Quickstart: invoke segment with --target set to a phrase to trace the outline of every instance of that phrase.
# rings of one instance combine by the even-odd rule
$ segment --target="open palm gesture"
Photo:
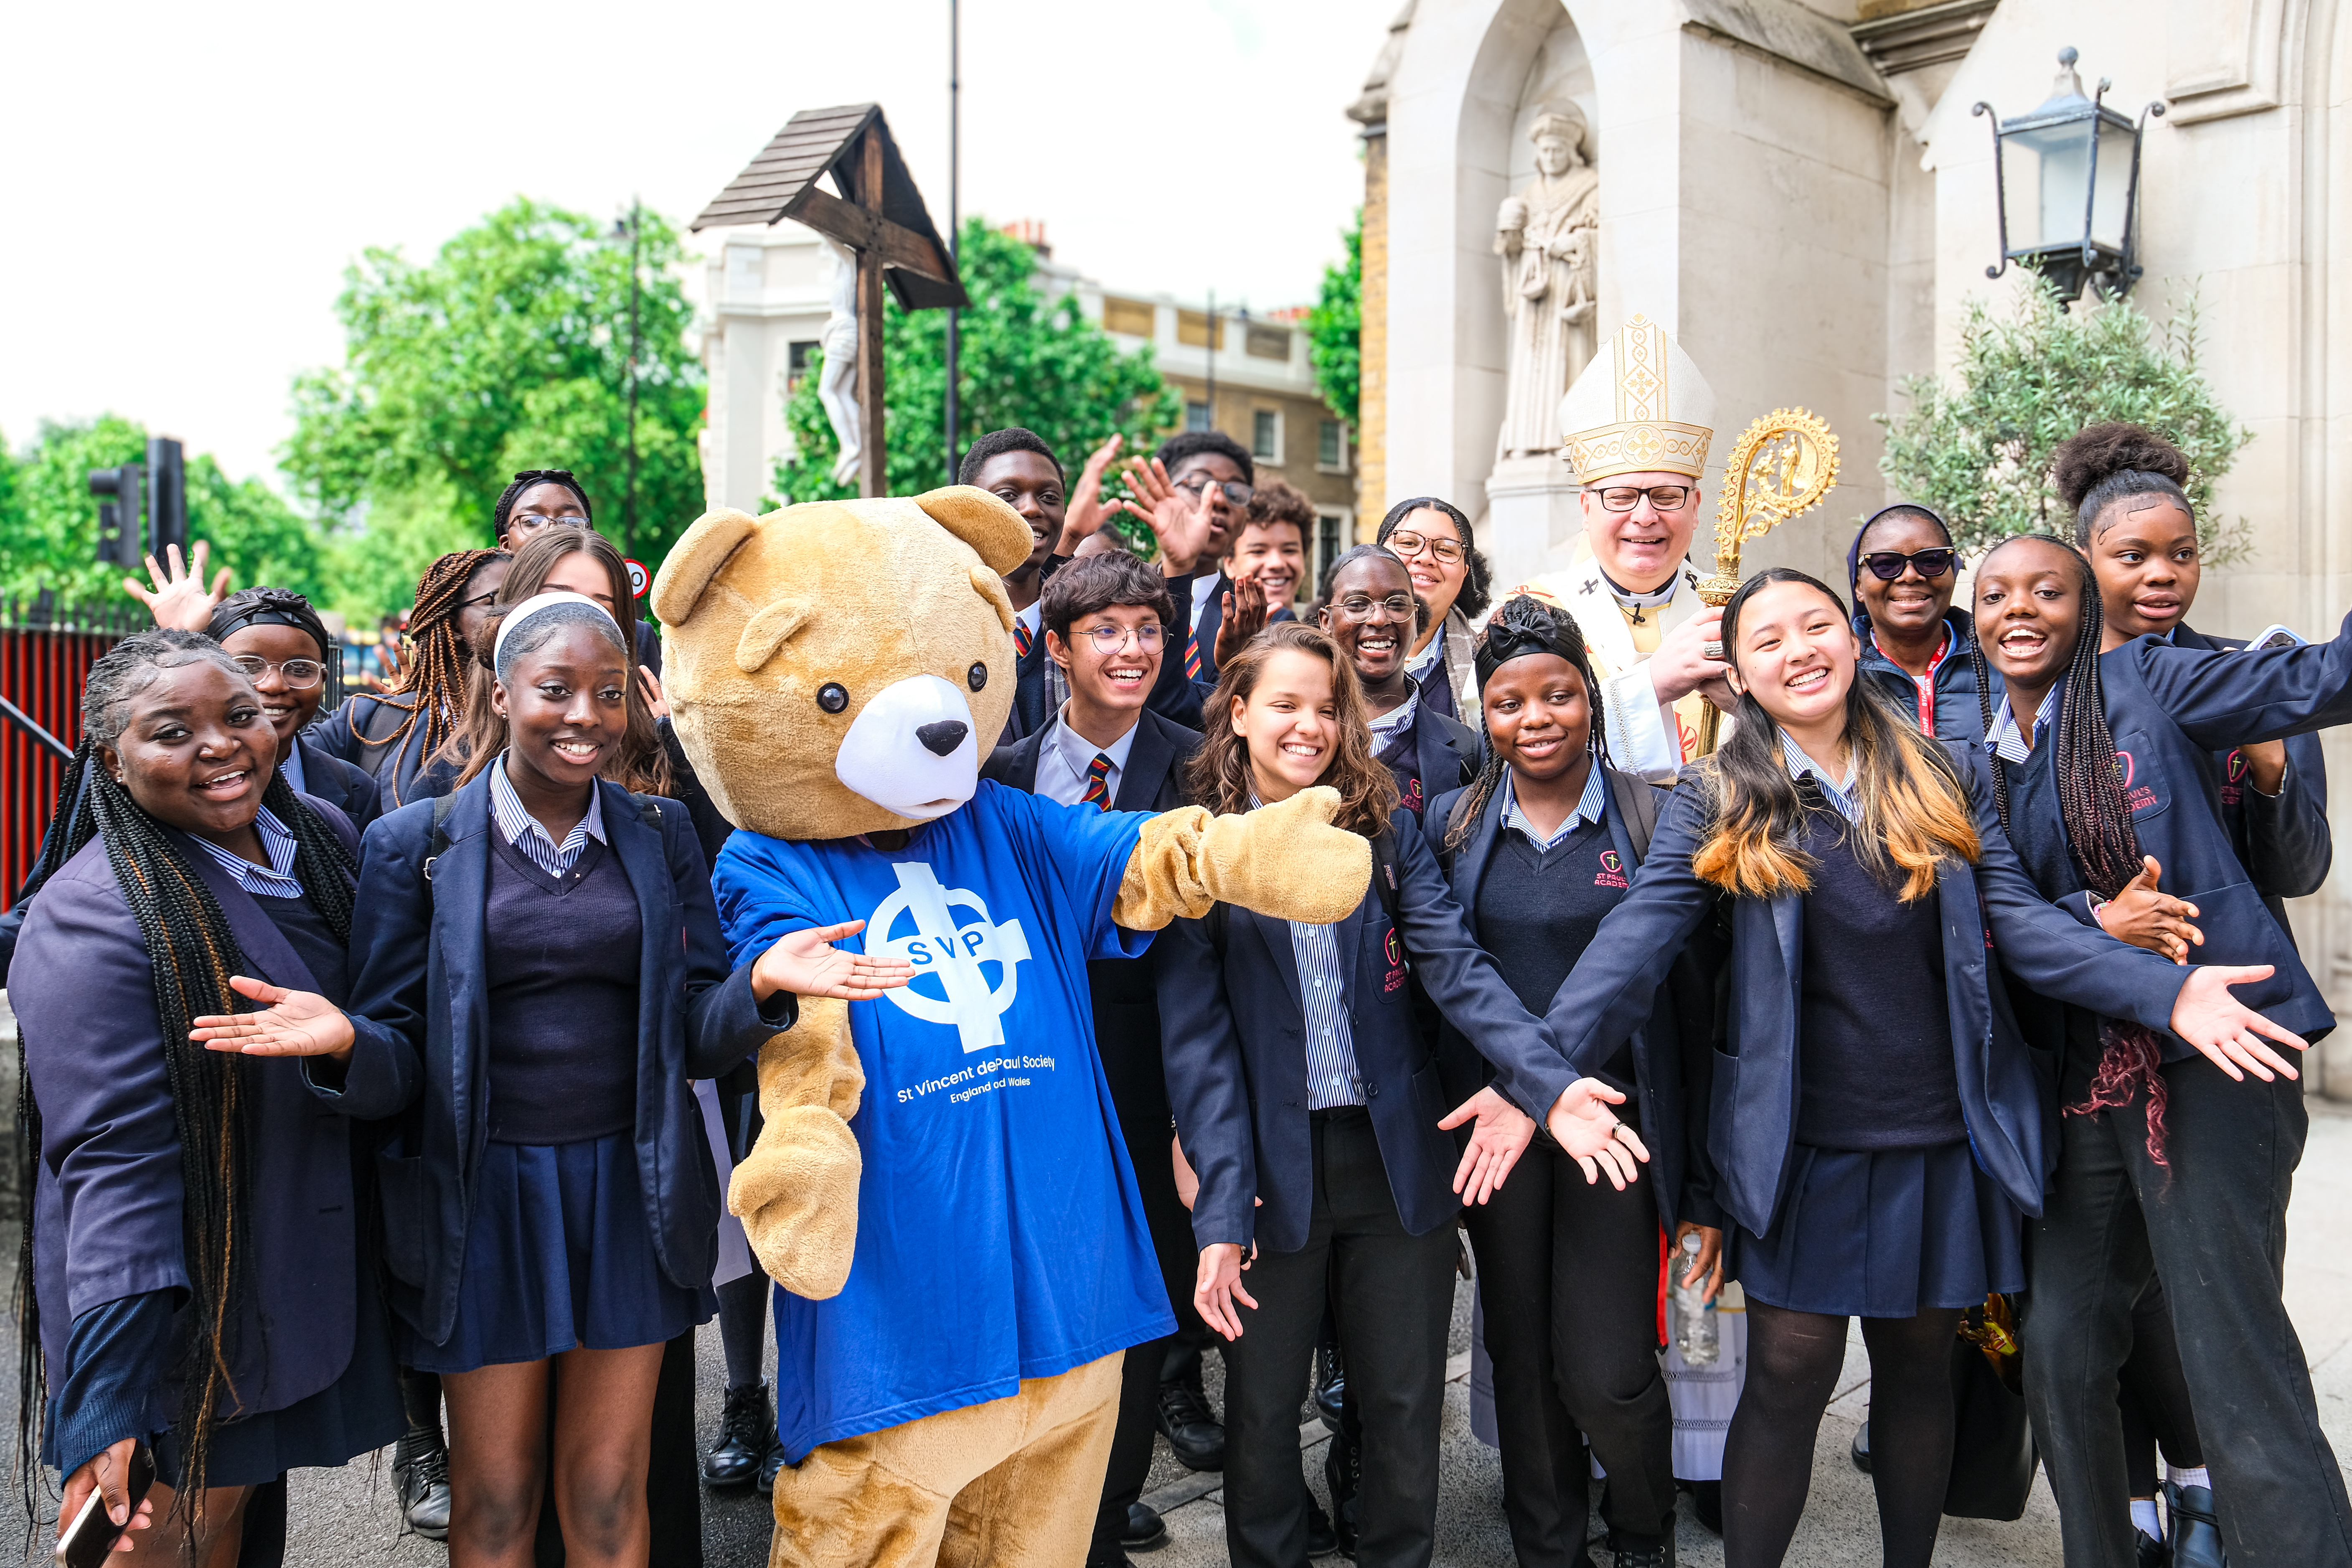
[[[877,999],[885,991],[907,985],[914,971],[908,961],[838,949],[831,944],[863,931],[866,921],[853,921],[831,926],[800,929],[779,939],[755,963],[751,978],[755,993],[762,1001],[780,991],[805,996],[856,1000]]]
[[[242,995],[268,1005],[261,1011],[247,1014],[205,1016],[194,1019],[190,1038],[214,1050],[259,1056],[324,1057],[348,1060],[355,1037],[347,1016],[319,994],[286,989],[249,976],[232,976],[230,986]]]
[[[205,578],[209,542],[199,540],[193,548],[192,558],[184,566],[178,544],[166,545],[167,567],[150,553],[143,559],[152,587],[142,586],[134,576],[122,579],[123,589],[147,605],[159,627],[205,632],[209,628],[212,612],[227,594],[232,574],[227,567],[221,567],[207,588]]]

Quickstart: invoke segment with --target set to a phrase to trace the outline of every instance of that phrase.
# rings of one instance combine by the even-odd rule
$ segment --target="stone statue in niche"
[[[829,262],[829,313],[820,339],[823,359],[818,395],[836,437],[839,455],[831,473],[835,484],[853,484],[858,477],[862,457],[857,363],[858,336],[856,258],[845,247],[822,234],[818,241]]]
[[[1561,442],[1557,416],[1559,402],[1591,355],[1591,326],[1597,295],[1598,174],[1589,155],[1589,132],[1582,111],[1571,102],[1539,113],[1528,133],[1536,150],[1537,177],[1500,205],[1495,248],[1502,259],[1505,310],[1511,319],[1506,408],[1497,440],[1497,458],[1556,453]]]

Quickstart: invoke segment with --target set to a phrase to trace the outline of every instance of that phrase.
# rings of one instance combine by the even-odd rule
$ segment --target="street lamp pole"
[[[636,432],[638,410],[641,338],[640,245],[642,209],[640,200],[633,195],[629,222],[630,260],[629,348],[626,363],[626,481],[624,520],[624,556],[635,559],[634,537],[638,508],[638,458]]]
[[[960,37],[960,0],[950,0],[950,176],[948,247],[951,267],[959,260],[960,90],[959,69]],[[960,464],[959,394],[960,310],[950,306],[947,312],[945,347],[945,449],[948,483],[956,483]]]

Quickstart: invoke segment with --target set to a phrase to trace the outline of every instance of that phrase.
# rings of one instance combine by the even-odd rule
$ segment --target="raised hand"
[[[1490,1087],[1484,1088],[1438,1123],[1440,1129],[1449,1131],[1468,1121],[1475,1125],[1454,1177],[1453,1190],[1467,1203],[1485,1205],[1502,1184],[1534,1137],[1535,1121]]]
[[[260,1012],[194,1018],[190,1038],[213,1050],[266,1057],[322,1057],[347,1062],[355,1037],[348,1017],[320,994],[281,988],[254,977],[232,975],[229,985],[239,994],[268,1005]]]
[[[2234,1080],[2242,1081],[2247,1070],[2267,1083],[2275,1073],[2292,1080],[2298,1077],[2297,1070],[2263,1042],[2263,1036],[2298,1050],[2308,1049],[2308,1042],[2238,1002],[2229,988],[2270,978],[2275,971],[2269,965],[2242,966],[2208,965],[2193,968],[2179,994],[2168,1022],[2170,1031],[2205,1056]]]
[[[751,979],[755,996],[763,1002],[781,990],[796,995],[852,1000],[876,1000],[886,991],[905,986],[913,975],[913,966],[908,961],[837,949],[830,944],[863,931],[866,922],[861,920],[824,927],[801,929],[781,938],[754,963]]]
[[[1660,703],[1671,703],[1696,689],[1727,711],[1737,705],[1726,677],[1730,666],[1719,658],[1722,610],[1708,606],[1664,635],[1657,651],[1647,660],[1654,690]]]
[[[2153,856],[2145,856],[2143,868],[2116,896],[2095,911],[2096,923],[2110,935],[2186,965],[2189,945],[2202,943],[2201,930],[2188,922],[2200,913],[2195,905],[2158,891],[2160,865]]]
[[[1124,436],[1115,433],[1089,454],[1078,480],[1067,494],[1064,529],[1053,552],[1061,556],[1073,556],[1079,542],[1099,531],[1117,506],[1106,506],[1101,500],[1103,479],[1123,445]]]
[[[1214,645],[1213,657],[1220,668],[1234,660],[1247,644],[1266,624],[1269,612],[1267,599],[1263,584],[1254,574],[1246,573],[1234,579],[1234,587],[1222,595],[1222,619]]]
[[[227,567],[220,568],[207,591],[204,581],[209,549],[208,542],[199,541],[194,546],[192,563],[184,567],[177,543],[166,545],[168,570],[151,554],[143,558],[153,588],[142,586],[133,576],[122,579],[124,591],[146,604],[158,626],[204,633],[209,629],[212,611],[228,593],[231,574]]]
[[[1649,1154],[1635,1129],[1619,1120],[1612,1106],[1623,1103],[1624,1096],[1593,1077],[1585,1077],[1574,1081],[1553,1105],[1546,1120],[1547,1129],[1566,1153],[1576,1159],[1589,1184],[1595,1184],[1603,1173],[1621,1192],[1638,1175],[1637,1162],[1648,1162]]]
[[[1171,577],[1194,572],[1212,531],[1213,519],[1205,490],[1196,498],[1174,487],[1162,462],[1156,458],[1130,458],[1121,478],[1129,491],[1117,504],[1149,525],[1159,543],[1163,572]]]
[[[651,717],[657,721],[671,716],[671,709],[659,679],[648,666],[639,665],[637,672],[638,691]]]

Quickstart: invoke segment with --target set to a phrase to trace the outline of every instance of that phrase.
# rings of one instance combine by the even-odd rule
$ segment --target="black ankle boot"
[[[2226,1568],[2227,1561],[2210,1489],[2201,1487],[2184,1487],[2167,1482],[2163,1488],[2168,1519],[2169,1543],[2174,1568]]]
[[[760,1475],[762,1463],[778,1440],[766,1383],[727,1391],[716,1447],[701,1460],[700,1474],[704,1485],[715,1488],[732,1488],[751,1485]]]
[[[417,1534],[438,1542],[447,1539],[451,1511],[448,1454],[442,1431],[437,1427],[404,1434],[395,1447],[394,1465],[395,1493],[406,1526]]]

